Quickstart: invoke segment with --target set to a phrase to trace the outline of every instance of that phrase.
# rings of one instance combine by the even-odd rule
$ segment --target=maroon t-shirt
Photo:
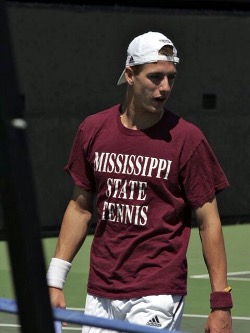
[[[206,203],[219,191],[228,186],[228,182],[219,164],[202,132],[195,126],[167,110],[161,120],[153,126],[144,130],[132,130],[123,126],[120,119],[119,104],[109,109],[87,117],[80,125],[75,138],[66,170],[72,177],[77,186],[96,193],[97,217],[97,225],[92,245],[88,287],[88,294],[114,299],[123,299],[151,295],[166,294],[186,295],[187,268],[186,254],[191,228],[191,210]]]

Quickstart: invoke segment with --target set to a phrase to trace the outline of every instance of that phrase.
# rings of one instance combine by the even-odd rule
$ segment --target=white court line
[[[250,271],[242,271],[238,272],[230,272],[226,274],[229,276],[231,276],[240,274],[244,275],[245,274],[250,274]]]
[[[0,324],[0,327],[11,328],[20,328],[21,326],[17,324]],[[61,328],[64,330],[79,330],[79,331],[83,329],[80,327],[72,327],[69,326]]]
[[[233,281],[248,281],[249,283],[250,279],[250,278],[240,278],[232,277],[228,277],[228,280]],[[190,276],[190,278],[197,279],[207,279],[210,277],[206,276],[200,276],[196,275],[198,276],[192,275],[194,276]]]
[[[192,318],[207,318],[207,315],[189,314],[183,314],[183,317]],[[0,324],[0,327],[19,328],[20,328],[20,325],[16,324]],[[66,327],[62,327],[62,330],[72,330],[79,331],[83,328],[79,327],[75,327],[67,326]],[[250,317],[242,317],[234,316],[233,315],[232,320],[237,320],[250,321]],[[83,309],[75,308],[74,308],[73,309],[77,310],[81,310]],[[68,309],[72,309],[72,308],[68,308]]]
[[[239,272],[229,272],[227,275],[227,276],[229,279],[229,280],[246,281],[250,281],[250,278],[238,277],[235,276],[238,275],[246,275],[250,274],[250,271],[241,271]],[[190,278],[201,279],[208,279],[209,277],[209,275],[207,274],[202,274],[198,275],[191,275]]]
[[[183,317],[198,318],[207,318],[207,315],[203,315],[189,314],[183,314]],[[232,319],[235,320],[241,320],[250,321],[250,317],[243,317],[233,316]]]
[[[200,318],[207,318],[207,315],[190,314],[183,314],[183,317],[187,317]],[[245,317],[233,316],[232,319],[237,320],[250,320],[250,317]],[[68,307],[67,310],[80,311],[82,311],[84,314],[84,309],[80,308],[78,308]]]

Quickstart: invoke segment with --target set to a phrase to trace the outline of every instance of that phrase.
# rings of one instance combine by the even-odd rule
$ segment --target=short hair
[[[173,47],[169,45],[165,45],[159,50],[159,54],[160,54],[168,56],[173,56]],[[142,70],[144,64],[139,65],[131,66],[135,75],[139,75]]]

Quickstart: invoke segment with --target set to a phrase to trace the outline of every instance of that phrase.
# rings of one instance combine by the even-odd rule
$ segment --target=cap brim
[[[148,59],[138,63],[132,65],[141,65],[147,63],[157,62],[159,60],[173,62],[176,64],[177,62],[178,64],[180,60],[176,55],[170,56],[159,54],[158,57],[152,60],[153,59]],[[125,77],[125,69],[124,69],[117,83],[117,85],[121,85],[122,84],[127,83],[127,81]],[[129,64],[126,64],[126,66],[129,66]],[[166,45],[168,45],[167,43]],[[132,66],[131,64],[130,66]]]
[[[117,85],[120,85],[127,82],[125,76],[125,68],[121,75],[117,83]]]

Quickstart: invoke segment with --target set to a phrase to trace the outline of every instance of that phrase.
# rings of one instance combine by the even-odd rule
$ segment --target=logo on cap
[[[172,44],[172,42],[168,39],[159,39],[160,42],[168,44],[168,43]]]
[[[131,56],[129,60],[130,65],[131,64],[135,62],[133,58],[133,56]]]

